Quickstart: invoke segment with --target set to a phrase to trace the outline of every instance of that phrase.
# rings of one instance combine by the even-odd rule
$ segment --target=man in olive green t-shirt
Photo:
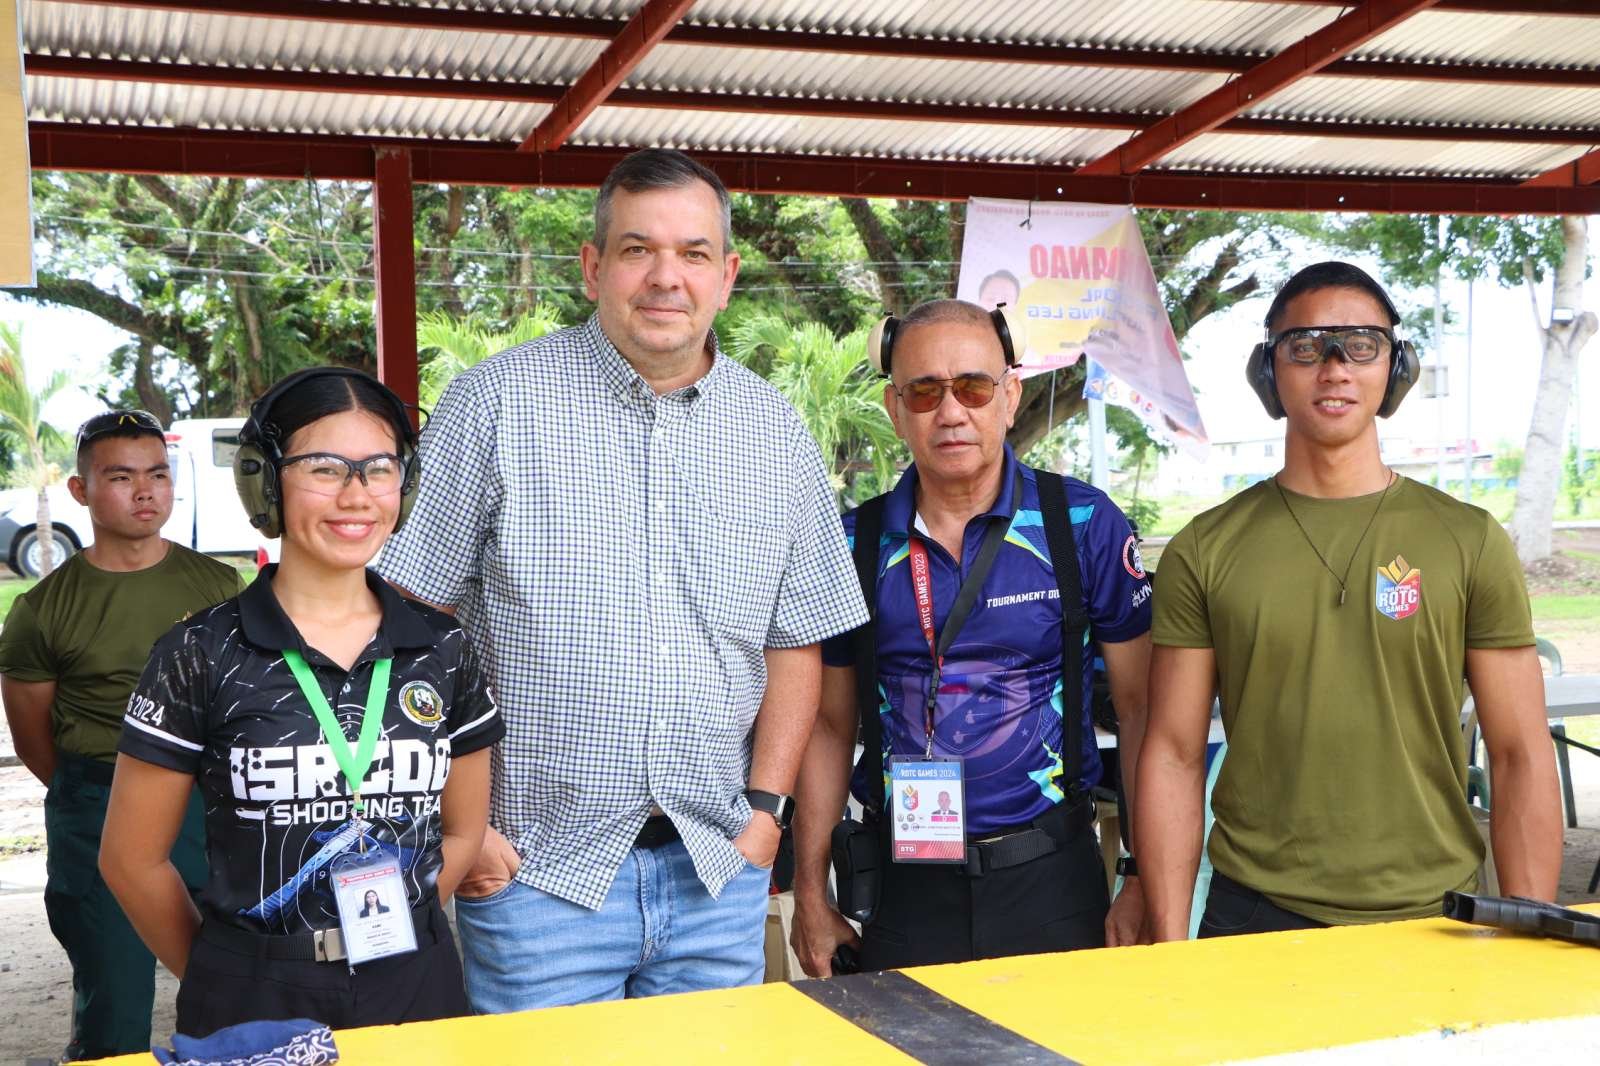
[[[1561,855],[1560,807],[1526,591],[1512,543],[1490,514],[1391,472],[1381,461],[1375,417],[1391,415],[1416,375],[1416,354],[1393,334],[1400,317],[1377,282],[1348,263],[1322,263],[1300,272],[1282,288],[1267,315],[1268,339],[1252,353],[1247,375],[1271,415],[1288,418],[1283,470],[1195,519],[1163,551],[1155,595],[1150,722],[1138,774],[1135,837],[1147,900],[1147,931],[1155,941],[1185,938],[1201,840],[1205,742],[1213,692],[1219,692],[1229,749],[1213,792],[1212,880],[1201,937],[1438,915],[1445,890],[1474,890],[1484,850],[1465,798],[1466,756],[1460,715],[1466,678],[1476,699],[1495,787],[1490,831],[1503,893],[1553,899]]]
[[[72,962],[74,989],[72,1037],[64,1056],[68,1061],[149,1050],[155,961],[99,877],[98,853],[125,705],[157,639],[180,619],[238,594],[242,584],[235,569],[162,539],[160,530],[172,510],[172,488],[164,437],[160,423],[145,412],[112,412],[88,420],[78,433],[77,470],[68,489],[90,512],[95,542],[15,601],[0,633],[0,690],[17,755],[46,786],[47,879],[45,901],[50,927]],[[196,793],[173,856],[191,889],[205,881],[203,819]]]

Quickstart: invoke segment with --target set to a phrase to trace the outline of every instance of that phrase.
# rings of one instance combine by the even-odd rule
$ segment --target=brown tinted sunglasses
[[[969,408],[980,408],[988,405],[993,399],[1000,381],[982,372],[972,372],[949,378],[928,377],[915,379],[894,390],[903,402],[913,413],[927,413],[936,409],[942,402],[946,391],[951,392],[962,406]]]

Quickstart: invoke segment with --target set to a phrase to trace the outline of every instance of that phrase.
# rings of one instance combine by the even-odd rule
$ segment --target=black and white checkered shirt
[[[523,857],[518,881],[596,909],[654,803],[678,826],[702,881],[714,895],[745,866],[730,840],[745,827],[752,726],[767,684],[763,649],[806,646],[861,624],[867,617],[818,447],[791,406],[763,379],[721,354],[696,384],[659,397],[591,321],[498,354],[461,375],[447,390],[422,435],[422,481],[415,510],[382,555],[381,573],[426,601],[455,606],[487,664],[507,730],[495,753],[492,819]]]

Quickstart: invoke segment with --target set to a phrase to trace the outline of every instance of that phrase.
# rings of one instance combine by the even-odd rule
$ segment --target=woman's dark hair
[[[414,438],[412,428],[400,416],[400,402],[386,386],[372,377],[328,374],[310,376],[286,391],[274,401],[262,427],[263,433],[274,437],[279,449],[287,449],[289,440],[297,431],[324,417],[349,411],[362,411],[376,416],[394,430],[397,453],[403,453],[407,442]]]

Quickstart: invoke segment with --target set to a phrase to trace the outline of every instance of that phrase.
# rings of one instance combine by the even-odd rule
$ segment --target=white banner
[[[1209,441],[1132,210],[1122,206],[1070,203],[1048,203],[976,198],[969,200],[957,297],[991,309],[1002,302],[1019,309],[1028,323],[1027,347],[1020,360],[1023,377],[1071,366],[1087,354],[1157,410],[1167,438],[1202,459]]]

